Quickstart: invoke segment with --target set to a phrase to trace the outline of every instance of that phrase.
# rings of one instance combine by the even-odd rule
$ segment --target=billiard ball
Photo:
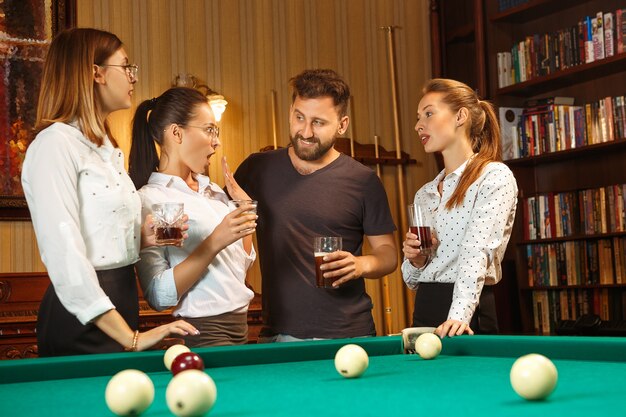
[[[180,354],[186,352],[190,352],[190,350],[187,346],[179,344],[175,344],[168,348],[164,355],[164,364],[167,369],[171,371],[171,365],[174,359]]]
[[[142,371],[131,369],[120,371],[110,379],[106,387],[105,394],[105,400],[107,405],[112,412],[120,416],[137,416],[145,411],[152,403],[154,399],[155,391],[154,385],[150,378]]]
[[[174,376],[183,371],[194,369],[202,371],[204,370],[204,362],[197,353],[191,352],[183,352],[174,359],[171,364],[171,371]]]
[[[557,369],[550,359],[540,354],[529,354],[521,357],[516,360],[513,365],[510,372],[510,378],[511,384],[516,393],[527,400],[542,400],[548,397],[553,391],[557,383],[558,377]]]
[[[369,366],[369,358],[367,352],[360,346],[353,344],[347,344],[339,349],[336,354],[334,362],[337,372],[344,377],[349,378],[353,378],[361,376]]]
[[[202,371],[192,369],[175,375],[169,383],[166,390],[166,402],[171,412],[179,417],[190,417],[201,416],[208,412],[213,406],[216,400],[217,394],[216,386],[211,377]]]
[[[416,340],[415,345],[415,350],[421,358],[426,359],[426,360],[436,358],[440,353],[442,349],[442,344],[441,340],[438,336],[433,333],[424,333],[419,336]]]

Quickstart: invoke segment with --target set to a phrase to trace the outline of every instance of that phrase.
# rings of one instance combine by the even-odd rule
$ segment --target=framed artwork
[[[29,220],[30,216],[26,203],[20,181],[21,169],[27,147],[32,140],[41,78],[45,56],[51,40],[58,31],[75,25],[76,0],[2,0],[0,4],[0,69],[2,76],[0,83],[0,220]]]

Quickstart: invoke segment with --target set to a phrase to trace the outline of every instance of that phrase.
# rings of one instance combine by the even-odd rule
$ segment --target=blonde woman
[[[516,210],[517,192],[516,180],[507,166],[502,163],[499,127],[492,105],[479,99],[472,88],[458,81],[446,79],[433,79],[426,84],[418,109],[415,129],[427,153],[442,152],[445,168],[430,182],[425,185],[416,193],[414,202],[425,208],[433,219],[439,245],[432,257],[420,253],[420,242],[415,234],[407,233],[403,248],[405,259],[402,265],[403,279],[410,288],[416,290],[413,326],[434,326],[439,337],[459,335],[465,333],[497,333],[497,325],[493,287],[501,278],[501,263],[511,232]]]

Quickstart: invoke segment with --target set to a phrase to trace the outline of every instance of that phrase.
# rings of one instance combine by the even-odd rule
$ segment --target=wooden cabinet
[[[587,297],[589,303],[595,303],[607,294],[611,304],[606,307],[614,310],[611,319],[626,319],[620,311],[625,309],[613,303],[620,303],[626,288],[626,277],[616,277],[612,284],[586,283],[536,286],[529,283],[528,245],[555,245],[560,242],[580,242],[582,246],[594,241],[609,241],[626,235],[623,231],[596,233],[580,233],[546,239],[524,239],[524,203],[528,197],[570,193],[576,195],[583,190],[593,190],[626,183],[626,139],[616,136],[613,141],[584,146],[507,161],[517,178],[520,194],[515,230],[509,245],[509,253],[515,258],[521,317],[521,330],[526,333],[536,332],[538,315],[545,323],[545,312],[549,311],[552,324],[549,330],[553,334],[562,308],[567,308],[567,291]],[[497,52],[510,51],[514,43],[536,34],[553,33],[561,29],[573,26],[586,16],[596,16],[597,12],[614,12],[619,8],[626,8],[624,1],[603,0],[581,1],[531,0],[519,6],[500,13],[497,0],[488,0],[486,4],[486,55],[488,72],[487,76],[489,96],[497,106],[523,107],[526,100],[550,97],[575,97],[575,105],[585,105],[608,97],[623,96],[626,92],[626,53],[574,66],[502,88],[498,88]],[[548,293],[548,310],[537,312],[537,294]],[[621,254],[612,248],[613,262]],[[588,312],[594,312],[598,305],[589,305]],[[577,318],[568,313],[569,320]]]
[[[50,282],[46,273],[0,273],[0,359],[13,359],[37,357],[36,323],[39,304]],[[142,298],[140,298],[140,330],[145,331],[160,325],[174,320],[169,310],[160,312],[152,310]],[[249,343],[256,343],[262,325],[261,304],[260,295],[256,294],[249,307],[248,315],[249,335]],[[160,347],[164,348],[173,343],[179,342],[178,338],[164,341]]]

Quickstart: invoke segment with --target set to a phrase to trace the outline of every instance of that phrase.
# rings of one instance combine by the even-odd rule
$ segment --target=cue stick
[[[383,314],[385,333],[386,335],[390,335],[392,332],[392,325],[393,321],[392,314],[392,310],[390,296],[389,279],[386,274],[382,279],[382,292],[383,296],[384,316]],[[379,139],[378,135],[374,135],[375,156],[376,160],[376,172],[378,177],[382,180],[381,175],[381,169],[379,161]]]
[[[395,26],[385,26],[380,28],[386,32],[389,69],[391,89],[394,130],[394,136],[396,156],[398,163],[396,166],[396,171],[399,195],[400,227],[400,231],[398,235],[400,242],[400,247],[402,247],[403,237],[402,231],[408,230],[406,198],[406,188],[403,167],[400,161],[402,156],[401,151],[401,145],[399,119],[398,99],[395,60],[394,41],[393,34]],[[406,288],[404,292],[405,298],[405,305],[410,305],[409,294]],[[410,322],[410,316],[407,317]]]
[[[277,141],[277,113],[276,92],[275,90],[271,90],[271,101],[272,123],[272,129],[273,143],[274,149],[278,149]]]
[[[355,130],[355,125],[354,123],[350,123],[349,125],[351,133],[350,136],[350,153],[353,159],[355,156],[354,144]],[[349,106],[349,110],[350,114],[349,117],[354,120],[354,111],[353,102],[354,104],[353,96],[350,96]]]

